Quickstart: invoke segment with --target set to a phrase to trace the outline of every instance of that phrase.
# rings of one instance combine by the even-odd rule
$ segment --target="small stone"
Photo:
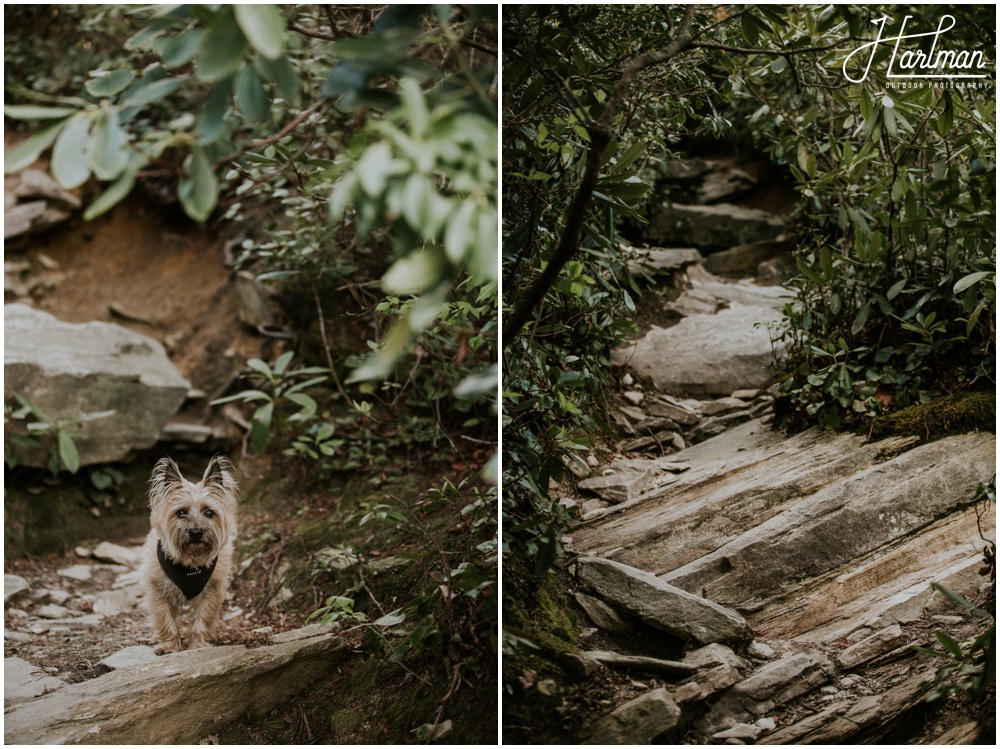
[[[132,567],[138,566],[142,560],[142,547],[128,548],[108,542],[102,542],[92,551],[93,557],[101,561]]]
[[[775,650],[764,642],[756,640],[749,644],[748,649],[750,656],[765,659],[773,659],[777,654]]]
[[[774,719],[769,717],[765,717],[760,719],[756,721],[756,725],[763,731],[768,732],[775,730],[776,726]]]
[[[546,679],[539,681],[536,685],[536,689],[542,694],[546,696],[554,696],[558,691],[558,687],[556,683],[553,679]]]
[[[95,598],[92,608],[93,612],[99,614],[110,617],[129,611],[132,607],[132,602],[131,597],[125,590],[112,590],[99,593]]]
[[[29,584],[24,578],[16,575],[4,574],[4,601],[6,602],[31,588]]]
[[[744,401],[752,401],[760,395],[761,391],[758,389],[742,389],[734,391],[731,395],[732,398]]]
[[[634,382],[634,379],[631,374],[627,373],[622,377],[622,384],[627,387],[631,386]]]
[[[584,516],[596,511],[601,511],[605,509],[609,506],[609,503],[596,498],[594,499],[589,499],[584,501],[581,506],[581,511]]]
[[[702,415],[706,417],[719,415],[749,407],[745,401],[730,397],[703,402],[701,411]]]
[[[66,591],[56,589],[54,590],[49,590],[45,591],[48,595],[49,600],[53,603],[61,605],[65,603],[72,595]]]
[[[712,643],[687,654],[682,661],[699,669],[716,666],[724,665],[739,669],[746,668],[746,663],[730,648],[720,643]]]
[[[80,558],[90,558],[92,554],[91,550],[81,546],[77,546],[74,551],[75,555]]]
[[[852,669],[880,655],[904,644],[908,638],[897,623],[878,631],[844,650],[837,659],[837,665],[844,670]]]
[[[856,685],[859,681],[858,677],[848,676],[840,680],[841,688],[848,689]]]
[[[563,497],[558,500],[558,504],[565,508],[570,514],[579,514],[580,510],[580,506],[578,502],[571,498]]]
[[[827,685],[820,688],[820,692],[824,694],[830,695],[834,695],[838,694],[840,690],[836,686],[832,685]]]
[[[756,725],[742,723],[738,723],[727,730],[713,734],[713,738],[720,739],[728,739],[755,740],[761,733],[761,728]]]
[[[626,391],[624,394],[625,399],[634,405],[638,406],[642,403],[645,397],[644,393],[639,392],[635,391]]]
[[[41,618],[56,620],[65,618],[69,613],[68,609],[62,606],[54,604],[47,604],[37,609],[37,613]]]
[[[728,738],[723,742],[727,745],[745,745],[745,742],[737,738]]]
[[[566,652],[559,655],[559,662],[569,674],[578,679],[586,679],[591,677],[595,673],[601,669],[601,664],[596,660],[588,655],[575,653]]]
[[[33,639],[31,635],[17,631],[4,629],[4,639],[13,643],[22,643],[31,641]]]
[[[597,458],[593,455],[588,455],[587,460],[588,465],[594,468],[598,466],[599,462]]]
[[[931,621],[948,626],[957,625],[962,623],[966,620],[961,616],[941,615],[936,615],[931,617]]]
[[[587,479],[578,483],[578,489],[596,493],[601,498],[612,503],[619,503],[633,499],[651,487],[657,472],[651,468],[641,472],[623,472]]]
[[[690,409],[682,406],[667,402],[663,400],[659,400],[653,402],[647,406],[646,413],[653,416],[668,418],[681,425],[690,426],[696,424],[699,420],[699,416]]]

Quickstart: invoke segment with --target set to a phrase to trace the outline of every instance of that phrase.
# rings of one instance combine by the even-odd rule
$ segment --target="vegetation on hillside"
[[[948,9],[957,20],[946,41],[949,48],[983,51],[987,76],[978,87],[934,85],[887,87],[892,44],[878,44],[865,77],[866,55],[846,56],[874,38],[881,16],[888,15],[882,38],[900,34],[905,15],[881,6],[535,6],[504,7],[503,173],[503,523],[504,611],[523,610],[558,553],[567,516],[548,489],[578,452],[610,433],[604,415],[613,388],[610,352],[630,331],[641,280],[630,276],[616,240],[622,219],[640,223],[656,177],[691,144],[714,140],[753,146],[791,179],[801,197],[792,228],[797,271],[785,284],[796,294],[777,333],[787,351],[777,408],[780,426],[872,429],[877,420],[911,406],[975,390],[965,404],[995,403],[995,100],[992,80],[996,30],[970,7]],[[538,646],[522,628],[504,626],[504,646],[512,664]],[[936,29],[940,8],[907,8],[909,29]],[[983,420],[964,413],[941,422],[944,429],[983,428]],[[505,669],[506,690],[513,694],[514,665]]]

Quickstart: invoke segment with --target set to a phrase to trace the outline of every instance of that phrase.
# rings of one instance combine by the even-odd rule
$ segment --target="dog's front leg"
[[[197,596],[193,602],[192,630],[189,647],[193,649],[209,646],[208,638],[211,634],[220,613],[223,600],[222,590],[210,584],[202,593]]]
[[[153,627],[158,643],[154,651],[158,655],[181,651],[183,647],[179,628],[177,623],[181,615],[180,607],[175,605],[169,598],[153,592],[150,604],[150,609]]]

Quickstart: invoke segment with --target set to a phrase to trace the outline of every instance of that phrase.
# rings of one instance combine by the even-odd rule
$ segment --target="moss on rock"
[[[891,436],[917,436],[924,440],[933,440],[951,434],[979,431],[995,432],[996,416],[996,393],[972,391],[956,393],[924,403],[914,405],[896,412],[876,418],[871,428],[871,439],[880,439]]]

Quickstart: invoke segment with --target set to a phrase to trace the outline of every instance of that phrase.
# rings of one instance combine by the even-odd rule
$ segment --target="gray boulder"
[[[770,385],[775,357],[782,357],[784,352],[780,342],[772,343],[766,324],[776,322],[781,318],[778,311],[770,307],[734,305],[713,315],[694,314],[681,320],[676,326],[667,329],[655,327],[632,347],[618,349],[613,353],[617,362],[627,364],[632,371],[651,379],[658,390],[675,394],[727,396],[735,390],[749,387],[764,388]]]
[[[590,745],[616,744],[649,744],[656,736],[674,728],[680,720],[681,711],[665,689],[661,688],[649,692],[621,705],[611,713],[603,717],[591,728],[589,737],[581,743]]]
[[[591,587],[598,595],[653,627],[702,644],[717,642],[745,642],[753,639],[754,634],[743,618],[733,611],[668,584],[653,575],[617,562],[602,558],[585,556],[577,559],[577,574],[580,580]]]
[[[724,203],[713,205],[696,205],[664,204],[657,215],[652,216],[648,233],[657,243],[665,246],[732,247],[759,241],[775,239],[785,231],[784,221],[770,212]]]
[[[182,405],[190,385],[175,369],[159,342],[119,326],[101,322],[70,324],[24,304],[5,305],[4,396],[6,403],[14,402],[13,393],[20,393],[53,420],[66,423],[79,451],[81,466],[125,459],[133,450],[149,448],[156,443],[166,422]],[[19,463],[43,468],[49,459],[46,451],[18,448],[17,456]],[[72,424],[73,420],[113,409],[113,415]],[[13,429],[4,430],[8,440]],[[43,436],[55,440],[54,433]]]

